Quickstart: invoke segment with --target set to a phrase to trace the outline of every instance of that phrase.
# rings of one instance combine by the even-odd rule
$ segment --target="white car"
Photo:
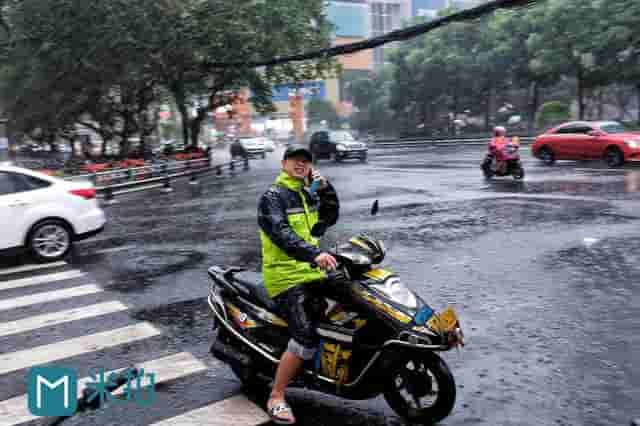
[[[275,150],[275,145],[274,141],[269,138],[263,137],[264,142],[265,146],[265,150],[268,152],[274,152]]]
[[[265,143],[263,138],[257,137],[242,137],[238,139],[250,157],[255,156],[259,156],[266,159],[266,148]]]
[[[0,165],[0,252],[6,254],[22,253],[28,251],[38,262],[47,262],[59,260],[66,256],[75,241],[88,238],[101,232],[104,228],[106,221],[105,214],[99,206],[96,196],[96,190],[90,181],[68,181],[22,168]]]

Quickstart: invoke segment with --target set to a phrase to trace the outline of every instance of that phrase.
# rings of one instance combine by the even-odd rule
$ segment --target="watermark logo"
[[[29,371],[28,380],[28,409],[35,416],[67,417],[73,415],[79,408],[86,407],[98,408],[108,402],[117,404],[128,403],[134,403],[139,406],[150,406],[155,400],[155,374],[134,368],[118,372],[107,373],[104,368],[92,368],[89,372],[89,378],[83,380],[86,384],[80,399],[78,399],[78,375],[74,369],[50,366],[33,368]],[[113,394],[120,389],[117,395]]]
[[[57,367],[37,367],[30,370],[28,377],[28,407],[30,412],[36,416],[69,416],[75,413],[77,409],[77,374],[73,369]]]

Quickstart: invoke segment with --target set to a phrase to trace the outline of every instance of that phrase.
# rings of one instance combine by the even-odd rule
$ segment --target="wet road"
[[[383,239],[389,251],[385,263],[436,308],[452,303],[461,314],[468,345],[462,352],[445,354],[459,386],[457,404],[445,425],[599,425],[628,424],[640,415],[640,378],[633,364],[640,349],[640,227],[640,166],[611,170],[598,163],[560,162],[551,168],[543,166],[525,152],[526,180],[520,183],[504,177],[487,183],[478,169],[483,147],[460,146],[374,150],[368,164],[320,162],[317,167],[336,185],[341,201],[341,219],[324,240],[327,245],[363,231]],[[100,355],[79,354],[67,362],[83,371],[101,361],[107,369],[185,353],[192,370],[165,383],[159,392],[160,403],[152,410],[115,407],[96,413],[79,415],[63,424],[109,424],[126,414],[129,424],[150,424],[239,394],[239,383],[228,368],[207,356],[211,318],[206,305],[207,268],[213,265],[242,265],[258,271],[260,248],[256,220],[256,201],[278,172],[279,156],[276,152],[264,160],[251,161],[251,170],[232,177],[202,179],[199,185],[177,184],[173,193],[154,191],[120,196],[116,205],[106,206],[110,227],[101,235],[79,245],[68,264],[46,274],[80,270],[88,275],[64,280],[55,290],[95,282],[102,291],[48,304],[52,311],[116,301],[126,306],[101,317],[64,323],[33,333],[22,332],[0,337],[1,355],[120,328],[132,327],[144,337],[101,350]],[[346,402],[295,389],[290,400],[302,425],[364,425],[403,424],[382,400]],[[13,370],[0,373],[0,401],[24,394],[24,371],[17,362]],[[32,317],[39,309],[31,306],[0,312],[0,322]],[[36,293],[32,286],[3,290],[0,282],[0,301]],[[380,215],[371,218],[368,208],[375,199],[380,200]],[[13,280],[32,276],[27,272],[7,276]]]

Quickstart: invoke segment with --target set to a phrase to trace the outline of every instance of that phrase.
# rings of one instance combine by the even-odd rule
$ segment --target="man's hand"
[[[322,176],[318,170],[312,169],[312,180],[318,180],[320,183],[319,189],[323,189],[327,188],[327,179],[323,176]]]
[[[324,252],[317,256],[314,260],[317,265],[322,269],[327,271],[331,271],[335,270],[337,266],[337,262],[335,258],[328,253]]]

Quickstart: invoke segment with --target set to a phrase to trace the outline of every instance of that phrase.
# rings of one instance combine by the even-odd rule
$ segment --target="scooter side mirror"
[[[379,210],[379,204],[378,200],[375,200],[372,206],[371,211],[371,215],[373,216],[377,215],[377,214]]]

